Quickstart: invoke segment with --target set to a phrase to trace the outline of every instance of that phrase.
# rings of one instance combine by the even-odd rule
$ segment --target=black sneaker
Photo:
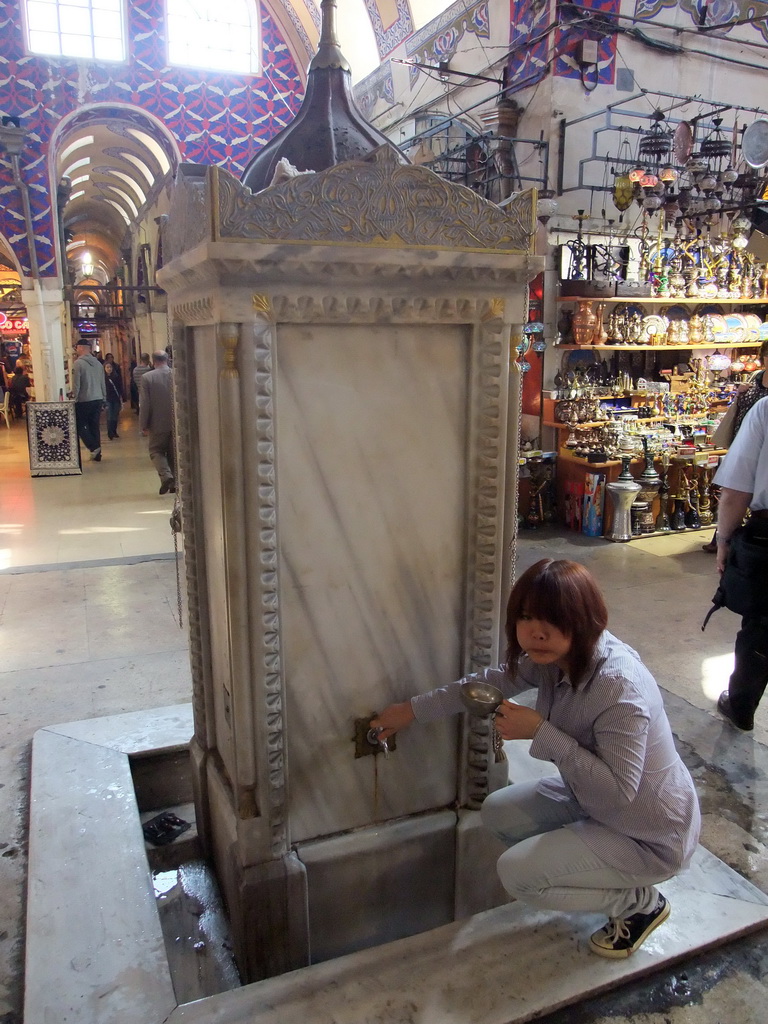
[[[649,914],[638,913],[626,918],[610,918],[606,925],[591,936],[590,942],[592,951],[602,956],[610,958],[627,958],[641,945],[656,927],[666,920],[670,913],[670,903],[660,893],[655,909]]]
[[[728,691],[724,691],[719,697],[717,703],[717,708],[721,715],[729,721],[734,726],[742,731],[752,731],[754,726],[754,717],[737,716],[731,704]]]
[[[170,479],[163,480],[160,487],[159,492],[160,495],[163,495],[171,491],[175,493],[175,482],[174,478],[168,478]]]
[[[91,460],[93,461],[100,462],[102,459],[102,454],[101,447],[97,449],[92,451],[91,454]]]

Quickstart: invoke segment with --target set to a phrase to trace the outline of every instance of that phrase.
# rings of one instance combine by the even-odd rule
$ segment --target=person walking
[[[139,415],[140,407],[140,383],[142,376],[152,370],[149,353],[142,353],[140,357],[140,363],[132,370],[132,383],[136,390],[136,411]]]
[[[561,775],[512,784],[489,794],[481,808],[481,822],[509,848],[499,858],[496,871],[508,894],[538,909],[580,913],[607,913],[608,923],[590,936],[590,951],[606,958],[628,958],[670,914],[670,903],[656,886],[686,868],[697,846],[701,817],[693,780],[676,750],[659,687],[635,651],[607,631],[607,609],[596,582],[583,564],[545,558],[528,568],[511,590],[506,617],[507,663],[388,707],[370,721],[382,741],[412,722],[427,723],[463,711],[462,682],[479,681],[493,685],[507,698],[533,688],[538,692],[535,709],[504,699],[495,714],[495,728],[503,739],[530,739],[529,756],[555,765]]]
[[[122,369],[119,363],[115,359],[113,353],[107,353],[104,358],[104,366],[111,364],[113,368],[113,372],[116,379],[116,383],[121,396],[121,400],[125,398],[124,393],[122,373]]]
[[[174,424],[173,409],[172,371],[168,365],[168,358],[165,351],[157,351],[152,356],[154,368],[140,377],[140,395],[139,424],[143,434],[149,437],[149,454],[161,481],[159,493],[175,492],[175,465],[173,428]]]
[[[728,444],[729,449],[737,435],[747,414],[754,405],[763,398],[768,397],[768,339],[760,346],[759,357],[762,365],[761,369],[755,372],[749,382],[740,386],[734,401],[734,412],[732,436]],[[717,529],[710,542],[702,545],[702,550],[712,553],[717,552]]]
[[[91,340],[82,338],[76,344],[77,358],[73,365],[73,387],[72,396],[75,402],[76,423],[78,436],[89,451],[91,460],[99,463],[102,458],[100,439],[100,417],[101,409],[107,398],[104,368],[92,353]]]
[[[737,530],[742,530],[751,547],[768,551],[768,398],[760,398],[748,412],[731,447],[716,473],[713,482],[721,487],[717,531],[717,569],[722,574],[725,569],[731,542]],[[735,642],[735,662],[727,690],[721,693],[717,703],[718,710],[732,725],[743,731],[753,731],[754,715],[768,684],[768,556],[763,556],[762,561],[752,564],[748,560],[740,567],[750,586],[753,608],[744,615]],[[742,528],[748,508],[751,516]]]
[[[107,412],[107,430],[109,439],[118,439],[118,423],[123,401],[119,378],[114,363],[107,361],[104,365]]]

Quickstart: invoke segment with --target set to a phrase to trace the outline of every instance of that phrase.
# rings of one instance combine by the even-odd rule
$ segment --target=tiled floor
[[[137,416],[126,404],[119,425],[120,438],[110,442],[102,429],[102,462],[92,462],[83,447],[83,473],[79,476],[31,478],[25,421],[13,421],[9,430],[0,419],[0,568],[47,565],[165,553],[174,550],[169,521],[174,495],[159,496],[159,480],[148,457],[146,439],[140,436]]]
[[[174,498],[157,494],[159,484],[130,411],[124,415],[120,441],[106,442],[102,464],[85,463],[82,477],[30,480],[23,426],[0,427],[0,555],[6,570],[0,573],[0,1022],[19,1024],[29,742],[35,730],[46,725],[173,704],[190,699],[186,633],[178,625],[175,570],[168,519]],[[681,752],[697,780],[704,816],[703,845],[768,893],[768,701],[758,712],[754,734],[741,734],[719,720],[713,700],[728,679],[737,618],[725,610],[716,614],[703,635],[700,626],[715,587],[714,558],[701,552],[702,534],[687,534],[616,545],[552,531],[536,531],[520,537],[519,569],[544,556],[575,558],[591,567],[606,593],[613,631],[637,648],[658,678]],[[768,996],[768,949],[760,934],[699,957],[677,968],[545,1018],[549,1024],[593,1024],[605,1020],[654,1024],[763,1024]],[[142,553],[155,557],[154,562],[131,557]],[[19,571],[44,565],[46,571]]]

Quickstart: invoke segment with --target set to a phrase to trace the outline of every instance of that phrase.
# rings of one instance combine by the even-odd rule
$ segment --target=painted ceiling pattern
[[[449,60],[457,53],[460,42],[465,35],[472,34],[481,39],[490,39],[489,9],[487,0],[482,0],[478,3],[473,3],[468,0],[462,0],[459,4],[453,5],[426,28],[414,34],[406,44],[406,50],[410,58],[417,59],[420,63],[431,64]],[[410,72],[411,88],[419,81],[420,72],[417,67],[411,67]]]
[[[261,6],[263,73],[255,76],[231,75],[170,67],[165,61],[164,0],[135,0],[129,6],[129,62],[118,64],[88,63],[87,68],[73,59],[50,60],[26,54],[17,0],[0,0],[0,92],[3,114],[19,117],[28,139],[21,159],[24,178],[28,185],[40,275],[53,276],[57,271],[54,243],[55,219],[50,201],[49,152],[57,126],[85,104],[125,105],[125,109],[143,111],[165,127],[177,141],[182,160],[222,165],[239,177],[261,141],[266,141],[292,120],[300,104],[298,69],[272,16]],[[7,164],[0,165],[0,231],[12,246],[26,274],[31,270],[20,197]]]
[[[635,17],[644,20],[650,20],[663,10],[678,7],[689,15],[693,23],[699,28],[721,26],[719,33],[732,31],[738,21],[741,31],[745,27],[756,30],[763,38],[768,39],[768,24],[765,19],[768,14],[768,3],[757,0],[711,0],[707,3],[703,3],[699,0],[635,0]]]

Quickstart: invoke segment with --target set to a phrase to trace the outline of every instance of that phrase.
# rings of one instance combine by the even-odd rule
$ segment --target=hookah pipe
[[[584,209],[579,209],[573,219],[578,222],[577,238],[566,243],[566,247],[571,251],[571,269],[570,278],[573,280],[584,280],[588,271],[587,262],[587,247],[583,241],[583,236],[582,232],[583,222],[587,219]]]
[[[687,479],[683,468],[681,465],[677,486],[677,490],[673,497],[674,505],[670,521],[670,529],[674,531],[680,531],[686,529],[685,516],[687,503],[688,504]]]
[[[702,468],[699,480],[699,500],[698,504],[700,524],[703,526],[709,526],[713,521],[713,515],[711,509],[711,502],[709,494],[709,478],[710,472],[708,467],[704,466]]]
[[[695,479],[691,479],[683,472],[683,478],[685,482],[687,493],[686,506],[687,506],[684,518],[685,526],[690,529],[698,529],[701,525],[698,508],[698,490]]]
[[[669,454],[666,450],[661,453],[661,468],[659,488],[659,512],[655,524],[655,530],[662,532],[670,532],[671,528],[667,509],[668,503],[669,487],[667,483],[667,477],[669,466]]]

